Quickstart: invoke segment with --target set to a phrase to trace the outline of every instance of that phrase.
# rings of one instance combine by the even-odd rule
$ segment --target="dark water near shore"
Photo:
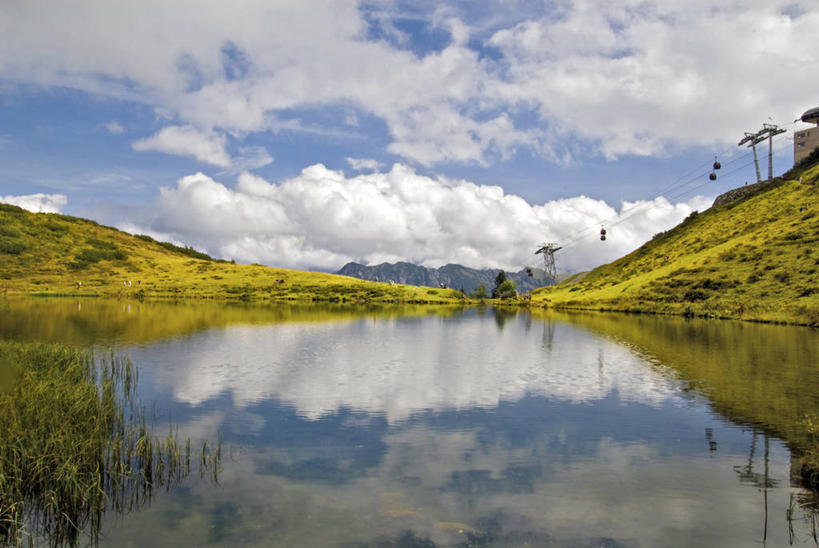
[[[194,441],[222,435],[223,468],[218,485],[196,478],[155,498],[149,508],[110,519],[100,542],[107,546],[752,546],[816,545],[817,518],[806,504],[814,497],[791,480],[792,449],[805,442],[804,415],[819,412],[819,332],[802,328],[599,314],[571,315],[478,309],[293,306],[268,307],[55,300],[0,301],[0,338],[58,341],[114,349],[129,356],[140,370],[139,394],[153,406],[160,433],[171,422]]]

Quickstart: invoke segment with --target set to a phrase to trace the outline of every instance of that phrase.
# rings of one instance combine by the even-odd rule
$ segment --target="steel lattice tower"
[[[551,284],[555,284],[557,280],[557,276],[556,265],[554,257],[554,253],[563,248],[556,243],[543,243],[539,249],[534,254],[543,254],[545,274],[547,278],[551,279]]]

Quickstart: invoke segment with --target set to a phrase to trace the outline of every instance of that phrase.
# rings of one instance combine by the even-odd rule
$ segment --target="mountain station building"
[[[800,118],[802,122],[815,124],[815,127],[804,129],[794,131],[794,164],[810,155],[813,150],[819,146],[819,106],[805,112]]]

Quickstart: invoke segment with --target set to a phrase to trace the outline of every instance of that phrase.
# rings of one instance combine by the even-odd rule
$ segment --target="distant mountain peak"
[[[369,267],[356,262],[349,262],[336,273],[365,280],[384,282],[392,281],[396,283],[419,286],[438,287],[442,284],[453,289],[461,289],[467,293],[475,291],[479,285],[484,285],[489,291],[494,287],[495,279],[500,269],[475,269],[451,262],[438,268],[431,268],[402,261],[394,263],[383,263]],[[519,293],[525,293],[549,284],[543,269],[531,268],[532,276],[526,268],[516,273],[507,273],[507,278],[515,282]]]

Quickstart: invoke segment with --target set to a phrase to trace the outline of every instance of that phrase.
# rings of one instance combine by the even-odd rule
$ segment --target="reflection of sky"
[[[275,399],[295,408],[300,415],[314,419],[345,408],[385,415],[391,424],[419,411],[495,407],[502,401],[516,401],[530,393],[577,403],[599,400],[616,391],[620,400],[655,405],[679,400],[674,384],[624,347],[564,324],[528,323],[525,315],[506,318],[504,327],[474,311],[455,318],[428,318],[389,320],[361,320],[356,322],[232,327],[204,332],[131,352],[137,364],[150,363],[156,388],[171,388],[174,400],[196,406],[227,394],[235,407],[243,408],[265,399]]]
[[[734,468],[746,466],[751,449],[752,434],[713,416],[700,404],[652,406],[623,402],[613,393],[602,400],[580,404],[534,396],[488,408],[420,413],[392,426],[383,418],[344,410],[315,419],[302,418],[292,409],[269,402],[253,403],[240,412],[266,418],[251,438],[228,429],[225,465],[218,488],[205,482],[157,499],[150,509],[130,516],[110,531],[107,541],[114,546],[129,538],[134,544],[249,546],[397,546],[405,533],[443,545],[533,546],[747,546],[760,542],[763,524],[763,494],[754,486],[741,483]],[[785,518],[789,489],[780,487],[769,492],[769,546],[779,546],[788,539]],[[788,452],[775,440],[770,446],[770,474],[785,488],[788,476]],[[197,419],[199,426],[224,419],[233,424],[232,410]],[[764,471],[762,438],[758,439],[753,464],[756,473]],[[709,447],[706,428],[717,445],[716,452]]]
[[[524,314],[503,316],[472,311],[453,318],[371,319],[343,323],[270,325],[207,331],[130,351],[140,370],[142,394],[157,398],[186,437],[213,439],[217,430],[223,434],[225,463],[218,487],[199,481],[155,500],[151,508],[131,515],[108,531],[107,544],[201,546],[450,546],[463,544],[501,546],[745,546],[761,541],[764,511],[762,491],[739,478],[741,470],[764,471],[763,439],[714,415],[703,398],[684,394],[671,379],[623,346],[563,323],[534,322]],[[769,547],[787,542],[789,454],[775,439],[770,445],[769,473],[779,484],[769,492]]]

